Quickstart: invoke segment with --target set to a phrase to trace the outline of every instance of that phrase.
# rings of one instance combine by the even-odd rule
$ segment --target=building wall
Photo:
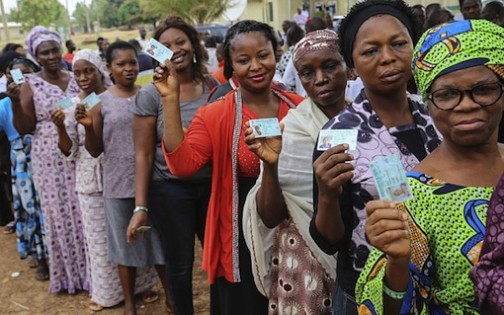
[[[308,0],[303,1],[301,0],[249,0],[245,12],[240,18],[240,20],[249,19],[253,19],[267,23],[276,29],[280,30],[282,21],[287,19],[292,20],[297,8],[301,6],[305,2],[310,4],[310,11],[314,12],[315,3],[319,2],[326,3],[330,1],[326,0],[322,1]],[[429,0],[405,0],[409,5],[420,4],[426,6],[427,4],[436,2],[451,9],[454,13],[458,13],[458,0],[439,0],[435,1]],[[334,0],[336,3],[336,15],[345,15],[349,8],[357,2],[357,0]],[[270,18],[270,9],[272,9],[272,21]]]

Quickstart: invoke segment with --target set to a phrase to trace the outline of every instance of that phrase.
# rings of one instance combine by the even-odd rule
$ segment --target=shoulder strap
[[[206,74],[205,73],[204,77],[206,84],[210,91],[211,91],[216,87],[220,84],[219,83],[212,75]]]

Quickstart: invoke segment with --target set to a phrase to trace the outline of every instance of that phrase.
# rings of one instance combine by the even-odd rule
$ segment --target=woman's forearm
[[[94,131],[93,127],[91,126],[89,127],[85,127],[86,136],[85,139],[85,146],[86,150],[90,153],[90,155],[96,158],[97,157],[102,153],[103,153],[103,143],[101,137],[98,137]]]
[[[257,193],[256,199],[258,212],[264,224],[269,228],[274,228],[284,220],[289,217],[287,207],[282,192],[278,178],[278,164],[266,164],[265,162],[262,178],[261,186]]]
[[[174,151],[180,144],[184,139],[184,133],[180,113],[179,94],[167,96],[162,98],[163,108],[163,119],[164,125],[163,138],[165,149],[169,152]]]
[[[397,292],[402,292],[406,291],[410,278],[409,268],[408,267],[410,258],[408,257],[397,259],[389,257],[387,260],[387,263],[385,275],[384,284],[390,289]],[[403,299],[395,299],[391,297],[384,292],[383,294],[384,300],[384,314],[400,314],[400,310],[403,303]]]
[[[331,196],[327,196],[319,192],[318,199],[318,207],[315,222],[316,228],[328,244],[335,245],[341,241],[345,234],[345,226],[342,217],[339,201],[339,197],[335,194]]]

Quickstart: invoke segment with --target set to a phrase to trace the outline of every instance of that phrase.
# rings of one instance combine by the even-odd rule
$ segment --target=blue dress
[[[41,260],[47,257],[47,249],[45,238],[43,219],[38,196],[33,183],[31,165],[31,145],[32,135],[21,136],[14,127],[13,120],[12,103],[9,96],[0,100],[0,129],[6,133],[11,146],[12,186],[18,251],[21,259],[26,259],[29,255],[33,255],[37,260]]]

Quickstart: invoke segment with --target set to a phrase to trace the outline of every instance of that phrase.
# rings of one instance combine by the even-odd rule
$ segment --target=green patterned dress
[[[404,203],[405,209],[410,217],[409,226],[412,243],[412,254],[409,266],[410,278],[400,314],[479,314],[475,300],[475,288],[469,277],[469,272],[478,260],[485,232],[486,212],[494,187],[466,187],[446,183],[422,173],[408,172],[408,180],[415,198]],[[359,314],[383,314],[383,282],[387,260],[383,252],[373,248],[356,286],[356,296],[359,307]]]

